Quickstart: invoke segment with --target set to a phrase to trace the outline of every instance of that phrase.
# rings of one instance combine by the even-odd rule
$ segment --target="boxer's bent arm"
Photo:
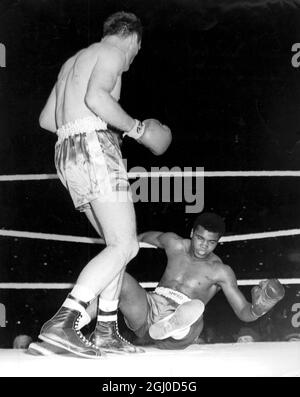
[[[235,275],[231,268],[229,266],[223,265],[220,273],[218,283],[221,287],[228,301],[238,318],[243,321],[248,322],[256,321],[257,317],[253,314],[252,310],[252,304],[247,301],[245,297],[239,289],[237,283]]]
[[[56,132],[57,128],[55,115],[56,103],[56,90],[55,86],[54,86],[42,111],[39,117],[39,123],[40,127],[47,130],[52,132]]]
[[[149,232],[145,232],[138,235],[138,241],[140,242],[144,242],[155,246],[159,248],[163,248],[163,247],[158,238],[160,236],[164,233],[163,232],[157,231],[147,231]]]
[[[92,111],[106,122],[122,131],[128,131],[135,125],[135,120],[125,112],[111,93],[123,71],[125,60],[123,54],[120,54],[119,50],[113,49],[103,49],[96,64],[95,65],[89,80],[87,91],[85,97],[85,103]]]
[[[177,235],[177,234],[170,232],[148,231],[143,233],[138,236],[138,241],[148,243],[162,249],[166,248],[176,242],[181,241],[182,241],[182,238]]]

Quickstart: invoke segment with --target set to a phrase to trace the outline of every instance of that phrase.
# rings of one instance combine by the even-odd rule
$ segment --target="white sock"
[[[86,303],[87,303],[94,299],[96,295],[93,291],[89,289],[89,288],[79,284],[76,284],[72,290],[70,294],[75,298]]]
[[[84,307],[79,303],[73,299],[67,297],[62,306],[66,307],[70,309],[79,311],[80,312],[82,316],[79,321],[78,325],[78,329],[81,329],[91,321],[91,319],[89,315],[86,311]]]
[[[105,322],[112,321],[117,321],[117,314],[118,304],[119,300],[106,300],[108,299],[99,298],[98,305],[98,310],[97,321]]]
[[[81,317],[78,324],[78,329],[82,328],[91,321],[91,319],[89,315],[86,311],[85,307],[75,300],[71,298],[67,297],[62,306],[66,307],[70,309],[76,310],[80,312],[82,316]],[[72,290],[70,294],[71,295],[76,299],[85,303],[87,303],[91,301],[91,300],[95,298],[95,294],[86,287],[78,284],[76,284]]]

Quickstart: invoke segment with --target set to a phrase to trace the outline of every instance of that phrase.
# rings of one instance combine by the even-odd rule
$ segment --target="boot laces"
[[[79,315],[75,321],[75,331],[78,336],[83,343],[90,347],[97,348],[96,346],[85,337],[79,329],[78,327],[79,323],[80,318],[81,320],[82,315]]]
[[[131,346],[133,346],[133,344],[129,342],[129,341],[122,337],[120,333],[119,332],[118,323],[117,320],[115,324],[116,328],[116,334],[120,340],[127,344]]]

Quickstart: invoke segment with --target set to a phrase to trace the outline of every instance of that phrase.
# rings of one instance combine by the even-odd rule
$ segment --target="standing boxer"
[[[84,337],[80,329],[91,320],[85,309],[94,298],[100,294],[98,313],[98,321],[101,326],[101,345],[104,350],[134,352],[138,350],[119,335],[116,321],[119,295],[125,266],[138,252],[135,215],[127,174],[123,163],[117,134],[112,131],[112,126],[149,148],[156,155],[162,154],[171,143],[171,133],[168,127],[162,125],[156,120],[151,119],[140,122],[125,112],[118,102],[120,97],[122,73],[129,69],[131,63],[141,48],[142,28],[140,20],[132,13],[119,12],[110,16],[105,22],[101,41],[93,44],[77,53],[65,62],[60,71],[56,83],[40,116],[40,127],[56,133],[58,138],[55,148],[55,164],[59,178],[68,190],[76,208],[84,212],[93,226],[105,239],[106,247],[83,268],[73,289],[55,315],[43,325],[40,334],[40,339],[77,355],[85,357],[97,358],[102,355],[100,349]]]

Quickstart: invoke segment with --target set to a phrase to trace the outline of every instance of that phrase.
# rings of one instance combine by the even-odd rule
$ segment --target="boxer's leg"
[[[141,353],[143,350],[133,345],[124,339],[119,333],[116,312],[110,311],[109,310],[112,300],[110,299],[121,286],[121,292],[119,304],[119,308],[123,312],[126,324],[128,321],[127,317],[129,317],[129,329],[133,324],[134,329],[138,328],[147,314],[147,304],[146,293],[142,287],[126,272],[123,279],[123,271],[122,271],[119,278],[117,278],[104,290],[99,299],[99,304],[97,316],[97,321],[95,329],[91,336],[90,340],[103,351],[111,353],[120,353],[124,352],[131,353]],[[119,282],[123,280],[122,284]]]
[[[175,312],[161,320],[151,325],[149,329],[149,334],[153,340],[162,340],[171,337],[178,340],[182,339],[189,333],[191,325],[195,323],[202,315],[204,311],[205,306],[201,301],[197,299],[193,299],[180,305],[176,308]]]
[[[129,274],[125,271],[122,286],[120,296],[120,302],[119,307],[124,317],[126,322],[130,329],[134,331],[142,327],[145,323],[147,319],[149,307],[148,306],[147,293],[145,289]]]
[[[42,356],[58,354],[62,354],[66,353],[65,349],[59,347],[46,342],[34,342],[29,345],[28,353],[32,355],[42,355]],[[90,223],[94,228],[100,237],[103,238],[103,232],[101,226],[97,221],[94,216],[92,211],[89,207],[85,212],[85,213]],[[90,318],[93,319],[97,317],[98,303],[98,297],[89,303],[89,305],[86,310],[86,311]],[[110,289],[107,286],[106,290]],[[112,282],[110,285],[114,283]]]
[[[40,336],[42,340],[63,348],[73,353],[84,356],[97,356],[96,351],[89,341],[89,344],[79,331],[79,323],[84,314],[89,301],[90,301],[101,291],[103,291],[120,272],[130,259],[134,257],[138,251],[138,243],[136,238],[135,215],[132,201],[126,191],[127,197],[120,200],[119,191],[116,198],[105,201],[102,199],[96,199],[91,203],[93,212],[96,219],[102,227],[104,236],[107,246],[94,258],[89,262],[80,274],[76,284],[69,297],[64,303],[59,312],[49,321],[43,326]],[[76,286],[79,286],[79,292],[76,296],[77,291]]]
[[[95,218],[102,228],[105,241],[107,246],[84,267],[78,278],[77,283],[81,285],[86,286],[92,291],[95,296],[104,290],[120,272],[123,268],[137,253],[139,249],[136,234],[136,224],[134,208],[130,196],[129,192],[116,192],[111,195],[112,199],[107,201],[100,199],[93,200],[91,203],[92,210]]]
[[[155,345],[157,348],[165,350],[180,350],[184,349],[193,344],[197,344],[197,341],[203,329],[203,316],[201,316],[198,320],[189,327],[189,331],[188,334],[184,337],[180,339],[175,339],[172,337],[170,337],[166,339],[160,340],[156,340]]]
[[[96,311],[97,315],[97,320],[95,329],[90,338],[90,341],[103,351],[113,353],[120,353],[124,352],[131,353],[141,352],[141,349],[137,348],[122,337],[119,332],[117,315],[118,303],[125,267],[123,267],[113,280],[102,290],[98,300],[98,306]],[[103,227],[99,222],[94,211],[87,211],[86,215],[91,223],[100,235],[104,237],[105,241],[107,241]],[[124,192],[119,194],[124,194]],[[124,218],[122,220],[123,223]]]

